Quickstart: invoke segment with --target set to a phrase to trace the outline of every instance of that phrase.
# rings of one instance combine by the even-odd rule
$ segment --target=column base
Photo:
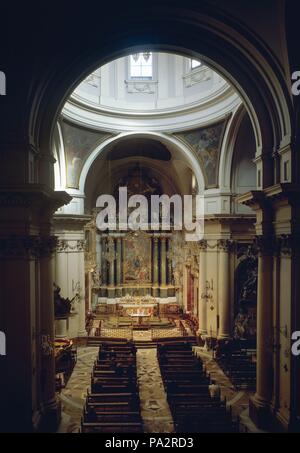
[[[197,333],[199,335],[203,336],[207,336],[208,334],[207,330],[205,329],[199,329]]]
[[[160,288],[160,297],[162,298],[166,298],[168,295],[168,289],[166,288]]]
[[[109,288],[108,286],[107,290],[107,294],[108,298],[114,298],[115,296],[115,290],[114,286],[113,288]]]
[[[300,433],[300,417],[291,417],[290,421],[288,425],[288,432],[291,433]]]
[[[87,332],[85,329],[83,330],[78,331],[78,337],[86,337],[87,336]]]
[[[272,405],[272,414],[274,419],[274,423],[276,430],[276,432],[283,432],[300,433],[300,417],[294,416],[291,411],[287,408],[280,408],[276,407],[275,409]]]
[[[122,288],[118,287],[120,288],[116,288],[115,292],[115,296],[118,297],[122,297]]]
[[[41,416],[41,420],[40,422],[38,432],[55,432],[59,425],[61,418],[61,403],[55,398],[43,404]]]
[[[217,339],[222,340],[229,340],[231,339],[231,335],[229,334],[219,334],[218,336],[217,334]]]
[[[159,287],[152,287],[152,296],[155,297],[159,297]]]
[[[39,426],[41,425],[42,417],[42,415],[40,411],[38,410],[36,411],[35,411],[32,417],[32,419],[33,431],[36,432],[39,430]]]
[[[263,399],[256,395],[249,399],[249,414],[250,418],[255,424],[259,429],[266,429],[270,428],[272,421],[270,406],[270,402]]]

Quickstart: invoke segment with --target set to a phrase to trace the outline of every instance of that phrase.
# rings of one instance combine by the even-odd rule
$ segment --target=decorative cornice
[[[255,210],[259,209],[264,207],[266,202],[264,192],[262,191],[256,190],[254,191],[250,191],[236,197],[235,197],[234,201],[238,203],[246,205]]]
[[[241,204],[245,204],[255,210],[266,207],[266,205],[277,201],[286,200],[292,203],[299,202],[300,191],[299,186],[296,186],[290,183],[281,183],[268,187],[263,190],[259,191],[258,190],[249,192],[235,197],[235,201]]]
[[[18,207],[35,208],[48,210],[53,213],[60,207],[70,202],[72,198],[70,195],[63,191],[54,191],[41,184],[23,184],[25,185],[11,186],[0,186],[0,207]]]
[[[27,142],[23,143],[23,136],[22,138],[19,142],[15,141],[15,136],[11,136],[7,138],[12,140],[6,142],[2,142],[0,145],[0,152],[2,153],[14,151],[21,152],[29,152],[33,154],[38,155],[39,151],[37,147],[34,143]]]
[[[87,104],[86,100],[79,95],[73,93],[66,103],[62,112],[62,118],[66,118],[70,119],[68,114],[71,110],[73,106],[82,109],[83,113],[90,112],[105,116],[121,118],[128,118],[141,119],[144,121],[148,118],[155,117],[160,119],[172,116],[179,116],[186,113],[194,113],[205,109],[206,110],[212,105],[219,104],[223,101],[236,95],[236,93],[230,84],[224,81],[217,90],[210,92],[204,97],[199,100],[192,102],[187,105],[183,105],[165,108],[158,108],[153,111],[127,109],[123,108],[119,109],[103,105]],[[157,83],[157,81],[150,81],[150,83]],[[148,83],[144,81],[140,83]]]
[[[264,189],[265,196],[271,201],[278,201],[287,200],[288,202],[295,203],[299,204],[300,190],[299,186],[297,186],[291,183],[280,183]]]
[[[239,215],[227,214],[205,214],[204,220],[206,221],[213,222],[225,223],[229,223],[233,222],[238,223],[244,222],[242,223],[251,223],[255,222],[256,217],[255,214],[249,215],[248,213],[247,215],[243,214]]]
[[[60,228],[66,229],[66,227],[79,229],[82,230],[82,228],[87,227],[89,222],[91,222],[92,218],[92,216],[88,215],[78,215],[55,214],[53,218],[55,227]]]
[[[11,235],[11,236],[0,238],[0,256],[5,257],[40,257],[51,256],[55,252],[57,244],[57,240],[56,236],[37,236],[33,235],[21,236]]]
[[[63,117],[69,121],[82,127],[88,127],[116,134],[134,130],[163,132],[172,134],[200,126],[205,127],[223,119],[230,114],[240,105],[241,101],[238,95],[226,82],[216,93],[209,95],[199,103],[199,102],[178,109],[178,107],[171,109],[157,109],[153,112],[145,111],[136,111],[121,109],[98,108],[94,106],[86,107],[82,101],[77,97],[71,97],[65,105],[63,111]]]

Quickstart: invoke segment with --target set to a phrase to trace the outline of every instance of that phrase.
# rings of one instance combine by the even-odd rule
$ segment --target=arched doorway
[[[201,58],[231,81],[238,90],[245,102],[254,127],[257,149],[257,163],[258,189],[264,188],[279,180],[277,151],[282,147],[288,146],[290,133],[290,104],[286,85],[276,62],[255,36],[250,36],[245,29],[240,31],[229,15],[218,15],[213,7],[206,7],[196,14],[190,9],[180,8],[173,10],[155,5],[151,10],[140,12],[131,10],[126,17],[115,21],[111,14],[110,27],[113,23],[115,28],[114,38],[103,26],[103,34],[95,28],[92,34],[100,45],[95,50],[92,44],[86,52],[86,46],[80,43],[75,51],[68,53],[68,42],[63,42],[60,51],[64,58],[60,59],[59,53],[53,53],[53,69],[43,68],[40,59],[39,82],[33,81],[31,85],[34,101],[27,111],[27,117],[21,131],[32,138],[33,146],[29,152],[31,182],[42,184],[50,191],[46,196],[47,203],[54,205],[53,184],[52,176],[53,161],[50,156],[52,131],[59,111],[67,96],[78,82],[96,67],[118,56],[145,48],[177,52]],[[44,259],[40,283],[51,292],[51,279],[49,263]],[[45,221],[40,231],[46,236],[51,234],[51,222],[52,214],[51,209],[45,215]],[[45,316],[45,329],[48,329],[47,310],[51,311],[51,297],[44,302]],[[25,409],[23,416],[27,426],[32,425],[31,416],[31,409]],[[28,408],[32,403],[17,392],[16,397]],[[31,370],[29,366],[24,371],[28,388],[31,382]],[[45,374],[51,378],[53,363],[45,367]],[[162,30],[160,17],[165,17],[167,12],[169,18]],[[15,361],[19,356],[20,342],[13,351]],[[26,329],[26,335],[31,338],[32,328],[30,321]],[[54,388],[50,388],[45,400],[51,401]],[[26,280],[20,287],[20,296],[26,287]],[[40,386],[40,378],[38,377],[35,384],[37,390]],[[9,363],[7,368],[8,372],[13,369],[13,363]],[[4,287],[5,293],[9,297],[10,288]],[[31,345],[27,344],[28,357]],[[24,315],[30,310],[24,308]],[[110,37],[109,44],[105,35]],[[36,188],[40,195],[41,190]],[[30,295],[35,299],[39,297]],[[17,292],[15,298],[19,297]]]

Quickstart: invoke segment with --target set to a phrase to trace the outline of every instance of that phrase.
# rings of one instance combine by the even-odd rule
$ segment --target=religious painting
[[[147,283],[151,283],[151,238],[144,234],[136,232],[138,233],[130,235],[124,238],[124,283],[137,285]]]
[[[198,159],[204,176],[206,188],[213,188],[218,186],[218,176],[219,162],[222,143],[224,133],[227,122],[227,120],[221,122],[205,128],[201,128],[192,130],[177,134],[175,135],[191,147],[195,153]]]
[[[90,130],[77,126],[72,125],[63,120],[61,124],[63,137],[66,163],[66,171],[67,187],[79,189],[79,178],[85,161],[94,149],[103,141],[112,135],[104,132]]]

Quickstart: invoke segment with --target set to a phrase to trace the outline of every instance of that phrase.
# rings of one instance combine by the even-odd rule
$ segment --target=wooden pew
[[[81,425],[81,429],[82,433],[138,433],[144,432],[143,431],[142,423],[136,422],[101,422],[87,423],[82,420]]]

